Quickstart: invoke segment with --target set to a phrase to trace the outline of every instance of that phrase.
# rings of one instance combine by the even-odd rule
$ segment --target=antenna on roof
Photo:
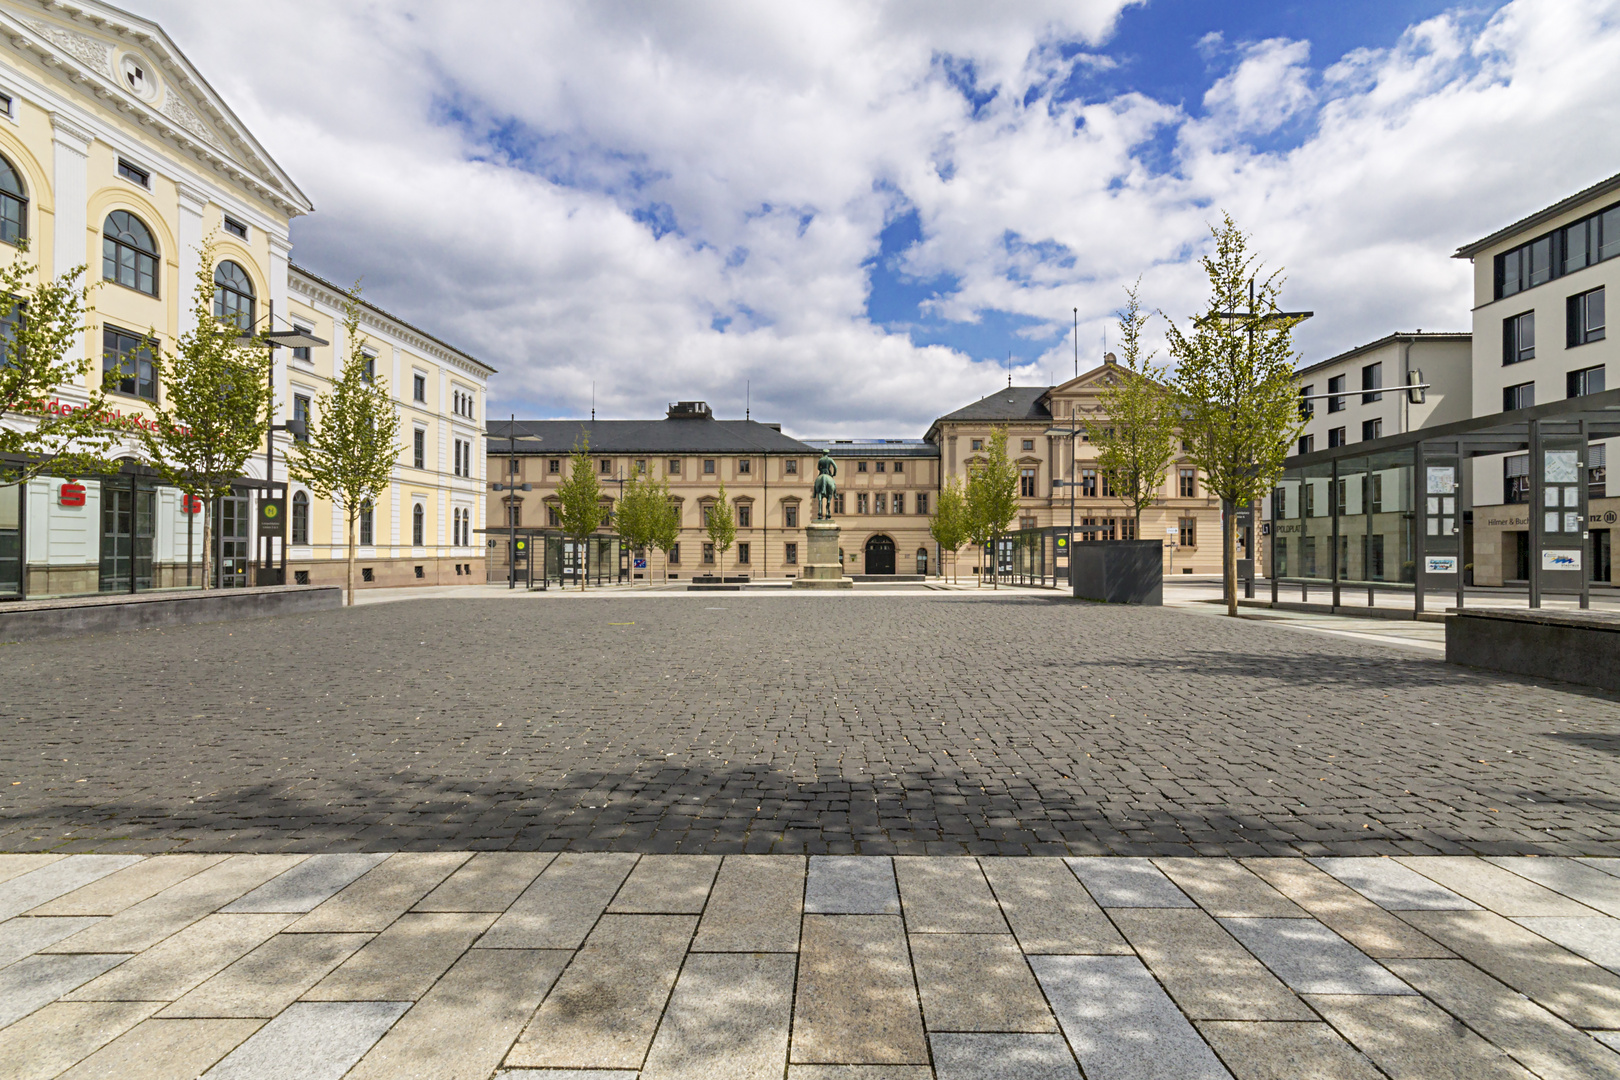
[[[595,399],[595,385],[593,379],[592,384],[592,399],[591,419],[594,424],[595,418],[596,411],[594,397]]]
[[[1008,388],[1012,388],[1012,377],[1011,354],[1009,349],[1007,364],[1007,374]]]
[[[751,381],[745,380],[745,420],[751,420]]]
[[[1074,373],[1076,379],[1078,376],[1078,310],[1076,306],[1073,310],[1074,314]]]

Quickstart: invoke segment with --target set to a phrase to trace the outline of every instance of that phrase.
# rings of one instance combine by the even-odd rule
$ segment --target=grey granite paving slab
[[[442,913],[407,913],[377,935],[303,995],[306,1000],[415,1000],[428,991],[435,981],[459,959],[496,918],[489,912],[446,912]]]
[[[588,1068],[637,1068],[643,1063],[698,921],[694,915],[604,915],[553,987],[507,1057],[507,1064],[517,1067]]]
[[[81,917],[26,917],[10,919],[0,924],[0,968],[41,950],[100,921],[98,917],[85,916]]]
[[[806,914],[801,942],[790,1059],[797,1064],[927,1064],[929,1055],[901,918],[888,915],[834,915]]]
[[[387,858],[385,853],[315,854],[221,909],[222,913],[307,913],[334,895]]]
[[[68,1003],[59,1001],[46,1006],[0,1031],[0,1075],[9,1080],[45,1080],[56,1076],[143,1020],[159,1006],[154,1002],[114,1002]]]
[[[1587,959],[1612,971],[1620,972],[1620,921],[1606,916],[1590,916],[1574,918],[1546,917],[1528,917],[1514,919],[1517,923]]]
[[[250,952],[286,926],[295,916],[278,914],[210,915],[148,950],[127,958],[125,963],[71,993],[71,1000],[142,1000],[173,1001]]]
[[[128,956],[117,954],[39,954],[20,960],[0,971],[0,1028],[4,1028],[127,960]]]
[[[1055,1022],[1015,938],[1007,934],[911,934],[909,939],[915,976],[928,1031],[1033,1033],[1056,1032]]]
[[[369,934],[277,934],[165,1008],[160,1018],[273,1018],[371,939]]]
[[[486,1080],[499,1064],[572,955],[569,951],[469,950],[346,1076],[344,1080],[395,1080],[419,1077],[435,1080]]]
[[[1054,1034],[933,1033],[930,1037],[936,1080],[1080,1080],[1080,1074],[1074,1059],[1062,1037]]]
[[[477,943],[480,948],[574,949],[580,946],[634,866],[638,855],[617,853],[587,854],[565,853],[554,859],[514,903],[505,911]]]
[[[900,908],[892,861],[888,856],[812,856],[809,860],[804,906],[805,913],[828,914],[899,914]]]
[[[126,867],[33,909],[29,914],[35,916],[54,915],[58,916],[113,915],[162,891],[226,859],[227,855],[181,854],[150,858]]]
[[[1574,860],[1580,863],[1614,876],[1620,876],[1620,858],[1610,857],[1585,857]]]
[[[1620,976],[1575,954],[1504,917],[1488,911],[1414,911],[1403,913],[1403,918],[1488,973],[1575,1026],[1584,1029],[1620,1029]]]
[[[1143,965],[1135,956],[1031,956],[1031,965],[1088,1080],[1231,1080],[1231,1075]]]
[[[643,855],[606,910],[613,913],[670,914],[702,914],[721,861],[720,856],[686,855]]]
[[[1077,857],[1064,860],[1099,905],[1104,908],[1133,907],[1195,907],[1195,903],[1170,881],[1148,858]]]
[[[635,1070],[597,1069],[520,1069],[503,1070],[495,1074],[494,1080],[637,1080],[639,1073]]]
[[[1393,960],[1388,963],[1391,970],[1430,999],[1545,1080],[1584,1080],[1620,1077],[1620,1055],[1463,960]]]
[[[1305,994],[1401,995],[1415,993],[1411,988],[1324,925],[1310,919],[1233,918],[1219,920],[1224,927],[1292,989]]]
[[[1196,1019],[1268,1020],[1309,1020],[1315,1017],[1298,997],[1208,914],[1200,909],[1114,908],[1114,919],[1144,962],[1187,1016]]]
[[[1501,867],[1473,856],[1423,856],[1398,858],[1399,862],[1485,908],[1510,917],[1580,917],[1596,914],[1591,908]]]
[[[1384,1080],[1383,1074],[1365,1057],[1327,1024],[1320,1022],[1197,1021],[1195,1026],[1241,1080]]]
[[[897,857],[893,862],[908,933],[1007,934],[1008,927],[977,860],[964,857]]]
[[[434,889],[456,869],[471,857],[470,852],[399,852],[392,855],[307,913],[289,928],[289,932],[380,932]]]
[[[1267,881],[1313,916],[1369,955],[1375,957],[1451,957],[1453,953],[1334,877],[1301,858],[1258,858],[1243,860],[1245,866]]]
[[[365,1054],[410,1007],[409,1002],[295,1002],[205,1073],[204,1080],[338,1080]]]
[[[1532,1074],[1491,1044],[1422,996],[1371,996],[1329,995],[1308,998],[1321,1015],[1393,1080],[1533,1080]]]
[[[555,852],[479,852],[412,908],[417,911],[505,911],[533,882],[555,857]]]
[[[1217,917],[1306,917],[1306,912],[1270,885],[1235,860],[1214,858],[1187,857],[1183,858],[1155,858],[1152,862],[1204,910]]]
[[[797,952],[807,863],[803,856],[759,855],[729,855],[724,858],[692,947],[694,951],[734,952]]]
[[[36,853],[20,854],[16,853],[0,854],[0,884],[44,866],[68,857],[67,855],[40,852]]]
[[[265,1021],[253,1019],[218,1020],[214,1019],[163,1020],[153,1018],[143,1022],[83,1060],[63,1074],[60,1080],[194,1080],[262,1026]]]
[[[740,954],[718,953],[688,955],[641,1072],[641,1080],[780,1080],[787,1061],[796,961],[792,954]]]
[[[74,855],[40,867],[0,884],[0,920],[8,919],[44,904],[124,868],[143,861],[143,857],[136,855]]]
[[[790,1064],[787,1071],[788,1080],[934,1080],[933,1070],[928,1065]]]
[[[1027,954],[1129,954],[1130,948],[1062,859],[1038,857],[989,857],[978,860],[1023,951]]]
[[[1620,1051],[1620,1031],[1594,1031],[1589,1033],[1600,1042],[1613,1049]]]
[[[1487,858],[1487,861],[1544,886],[1606,915],[1620,918],[1620,879],[1579,861],[1567,858],[1516,856]]]
[[[1364,857],[1335,858],[1312,858],[1310,862],[1338,879],[1387,910],[1475,910],[1480,906],[1392,859]]]

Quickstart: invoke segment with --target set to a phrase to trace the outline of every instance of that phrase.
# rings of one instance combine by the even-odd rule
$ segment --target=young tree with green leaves
[[[930,522],[930,535],[939,545],[942,552],[949,552],[952,564],[953,579],[957,568],[958,550],[968,538],[968,507],[960,477],[953,477],[939,490],[935,513]]]
[[[341,374],[311,404],[307,439],[295,443],[289,459],[290,475],[344,511],[347,527],[347,604],[354,603],[356,548],[356,525],[363,508],[373,505],[389,485],[401,448],[397,440],[401,420],[385,384],[373,371],[365,350],[368,339],[360,332],[359,281],[344,300],[345,354]]]
[[[586,585],[588,559],[582,553],[591,536],[603,522],[602,493],[590,456],[588,434],[583,434],[569,458],[569,474],[557,489],[560,522],[564,534],[574,539],[582,552],[579,566],[580,588],[584,589]]]
[[[624,542],[633,551],[644,551],[651,547],[659,509],[651,500],[653,483],[643,470],[637,470],[623,486],[622,493],[614,512],[615,527]]]
[[[736,535],[735,517],[727,496],[725,487],[722,480],[716,502],[709,508],[707,516],[706,532],[715,549],[717,560],[717,571],[723,576],[724,555],[733,545]]]
[[[1264,497],[1280,476],[1291,445],[1303,425],[1295,382],[1292,331],[1301,320],[1280,310],[1281,270],[1263,276],[1259,256],[1249,251],[1249,239],[1226,213],[1220,225],[1211,228],[1215,250],[1201,260],[1210,288],[1207,311],[1193,318],[1185,331],[1171,323],[1169,333],[1170,352],[1177,365],[1174,386],[1183,416],[1182,433],[1192,460],[1204,474],[1207,489],[1223,500],[1224,589],[1229,616],[1237,616],[1235,539],[1232,510]]]
[[[179,337],[173,348],[153,357],[154,377],[163,390],[153,423],[137,430],[151,466],[170,484],[204,504],[202,586],[208,589],[215,501],[230,494],[232,481],[244,474],[249,457],[264,448],[272,409],[271,364],[268,345],[249,327],[215,316],[214,244],[211,238],[201,246],[192,297],[192,327]]]
[[[1176,435],[1180,420],[1175,397],[1165,382],[1165,369],[1151,364],[1154,353],[1142,354],[1141,333],[1150,316],[1141,310],[1137,284],[1127,288],[1128,305],[1119,316],[1121,365],[1111,365],[1106,386],[1099,394],[1100,414],[1084,420],[1089,440],[1098,450],[1098,470],[1107,478],[1110,492],[1131,511],[1135,523],[1134,536],[1141,537],[1140,521],[1143,510],[1162,494],[1166,473],[1174,456]]]
[[[650,542],[664,554],[666,583],[669,576],[669,556],[679,543],[682,527],[680,505],[672,498],[667,479],[657,481],[652,490],[653,500],[656,504],[657,512],[654,516]]]
[[[0,487],[21,484],[44,472],[70,478],[118,471],[110,455],[120,427],[111,421],[100,378],[93,375],[94,359],[81,351],[90,316],[89,289],[81,283],[86,267],[76,266],[55,279],[41,278],[37,263],[27,258],[28,243],[19,239],[14,258],[0,272],[0,456]],[[59,390],[82,379],[86,382],[87,400],[81,407],[60,401]],[[9,416],[25,421],[15,428],[4,423]]]
[[[986,447],[986,459],[971,468],[966,490],[966,499],[969,510],[969,535],[983,552],[988,544],[994,588],[999,588],[999,561],[998,542],[1018,514],[1018,471],[1008,452],[1007,427],[997,426],[992,428]]]

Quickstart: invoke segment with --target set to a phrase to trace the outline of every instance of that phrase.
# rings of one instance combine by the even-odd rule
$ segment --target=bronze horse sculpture
[[[836,463],[825,450],[818,462],[818,475],[814,481],[812,493],[814,501],[816,521],[827,521],[833,518],[833,503],[836,486],[833,478],[837,472]]]

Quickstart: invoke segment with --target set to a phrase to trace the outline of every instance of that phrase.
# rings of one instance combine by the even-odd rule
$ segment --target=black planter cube
[[[1111,603],[1161,606],[1163,593],[1163,544],[1157,540],[1081,541],[1072,545],[1069,558],[1075,598]]]

